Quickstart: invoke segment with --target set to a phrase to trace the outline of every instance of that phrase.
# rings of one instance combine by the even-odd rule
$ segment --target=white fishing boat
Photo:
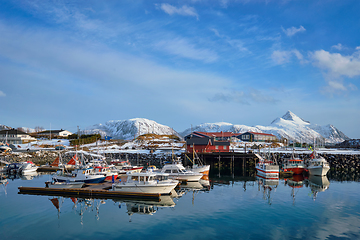
[[[260,155],[256,154],[255,155],[259,158],[259,162],[256,165],[257,176],[268,179],[279,179],[279,166],[273,162],[262,158]]]
[[[71,172],[72,173],[61,172],[54,176],[53,175],[53,180],[59,182],[75,182],[94,183],[100,183],[105,181],[106,176],[105,176],[101,174],[95,174],[93,168],[88,168],[84,169],[77,169]]]
[[[29,161],[25,162],[23,162],[20,168],[20,173],[23,174],[33,173],[37,171],[38,167],[39,166],[36,166],[33,162]]]
[[[180,183],[176,180],[168,179],[169,175],[167,174],[162,174],[150,172],[140,172],[142,173],[135,172],[127,173],[127,178],[126,182],[121,182],[112,184],[112,190],[117,191],[139,193],[151,193],[168,194]]]
[[[307,168],[309,172],[309,175],[322,176],[326,176],[327,173],[330,169],[329,163],[326,161],[324,157],[321,156],[317,156],[315,157],[309,161],[309,164]]]
[[[169,177],[180,181],[189,181],[187,182],[195,181],[199,181],[202,177],[203,175],[204,174],[191,171],[187,171],[183,165],[179,162],[172,162],[174,163],[164,165],[160,172],[169,174]]]
[[[74,188],[82,188],[85,183],[83,182],[69,182],[71,181],[66,182],[48,181],[49,182],[45,182],[45,187],[48,188],[59,188],[63,189]]]
[[[127,160],[114,159],[109,163],[115,166],[115,168],[119,170],[119,174],[125,174],[129,172],[141,172],[143,168],[143,166],[137,166],[131,165],[131,163]]]
[[[204,165],[202,161],[194,151],[193,152],[193,157],[192,161],[185,153],[185,156],[191,161],[193,165],[192,166],[189,170],[194,171],[192,172],[202,173],[204,175],[209,175],[210,167],[210,165]]]

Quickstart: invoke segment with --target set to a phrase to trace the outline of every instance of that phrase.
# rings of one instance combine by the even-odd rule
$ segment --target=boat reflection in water
[[[152,215],[162,208],[171,208],[176,206],[175,202],[174,202],[172,197],[168,195],[164,195],[159,197],[161,198],[157,201],[141,200],[121,200],[113,199],[114,202],[119,204],[120,209],[123,203],[126,205],[127,212],[129,216],[129,222],[131,222],[131,217],[133,214],[148,215]]]
[[[193,194],[192,201],[194,204],[195,195],[200,192],[208,192],[210,189],[210,181],[205,177],[196,182],[189,182],[183,183],[179,185],[179,188],[175,188],[171,193],[171,195],[173,198],[177,198],[177,199],[190,192]]]
[[[70,197],[70,198],[59,196],[57,197],[49,198],[49,199],[57,210],[58,218],[60,218],[61,208],[66,199],[71,199],[71,200],[74,204],[75,205],[71,208],[80,216],[80,222],[82,226],[83,224],[83,220],[84,212],[88,211],[91,212],[95,212],[96,221],[100,219],[99,214],[100,205],[105,204],[105,200],[101,199],[85,198],[80,198]]]
[[[263,199],[267,201],[270,206],[272,203],[271,192],[274,191],[275,191],[279,184],[279,179],[267,178],[264,177],[259,175],[256,175],[256,180],[258,184],[258,191],[263,191]]]
[[[309,175],[308,183],[311,190],[311,193],[313,197],[314,202],[315,201],[319,192],[323,192],[329,188],[330,183],[327,177],[328,176],[321,176]]]
[[[293,199],[293,205],[295,205],[295,199],[296,195],[299,191],[299,189],[303,187],[304,183],[304,176],[302,175],[295,175],[295,174],[289,179],[285,179],[285,185],[287,185],[292,189],[291,191],[291,195]]]

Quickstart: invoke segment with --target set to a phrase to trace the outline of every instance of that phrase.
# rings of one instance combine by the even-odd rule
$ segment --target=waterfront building
[[[11,144],[21,144],[28,143],[36,140],[37,139],[24,132],[13,128],[14,129],[1,130],[0,133],[0,142]]]

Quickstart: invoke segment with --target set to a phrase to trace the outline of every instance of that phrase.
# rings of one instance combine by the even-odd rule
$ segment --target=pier
[[[59,188],[37,187],[18,187],[19,191],[18,194],[40,195],[53,196],[75,197],[92,198],[108,199],[113,198],[120,199],[138,199],[145,200],[160,201],[160,194],[144,193],[136,193],[128,192],[114,191],[110,190],[112,183],[108,182],[97,184],[87,184],[82,188]]]

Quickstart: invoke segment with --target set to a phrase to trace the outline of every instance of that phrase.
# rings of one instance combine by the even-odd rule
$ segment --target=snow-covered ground
[[[20,150],[54,150],[55,146],[62,145],[69,151],[81,151],[85,149],[93,154],[116,153],[137,153],[150,154],[150,149],[155,150],[153,154],[170,154],[174,153],[177,154],[185,152],[184,146],[184,142],[160,141],[156,141],[156,149],[152,141],[130,141],[120,146],[117,144],[106,141],[99,141],[95,143],[80,145],[82,146],[76,148],[70,145],[69,140],[63,139],[54,139],[52,140],[41,140],[29,143],[30,144],[17,144],[16,147]],[[263,153],[268,151],[273,152],[286,153],[290,153],[294,150],[292,146],[284,146],[280,143],[275,144],[254,142],[247,143],[243,142],[231,143],[231,150],[238,152],[245,152],[245,146],[247,151],[259,152],[258,147],[261,144],[261,151]],[[360,150],[352,149],[320,148],[316,149],[318,153],[337,154],[355,154],[360,155]],[[310,154],[311,150],[304,148],[295,148],[295,152],[298,153]]]

